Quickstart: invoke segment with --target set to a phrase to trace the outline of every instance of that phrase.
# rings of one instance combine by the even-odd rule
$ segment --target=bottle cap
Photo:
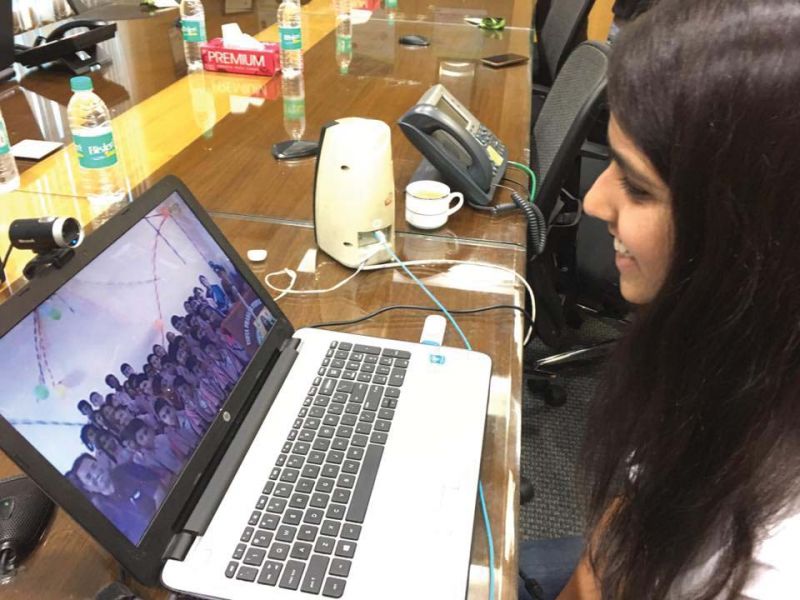
[[[72,91],[89,91],[93,90],[93,83],[91,78],[86,76],[78,76],[70,79],[70,83]]]

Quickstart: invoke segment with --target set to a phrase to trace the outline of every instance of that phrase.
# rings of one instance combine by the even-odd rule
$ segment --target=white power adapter
[[[420,343],[435,346],[442,346],[447,324],[446,317],[439,315],[431,315],[426,317],[420,339]]]

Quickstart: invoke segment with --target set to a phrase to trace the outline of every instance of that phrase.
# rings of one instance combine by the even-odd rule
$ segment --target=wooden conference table
[[[168,173],[183,178],[243,256],[249,248],[268,248],[268,262],[251,266],[259,277],[288,265],[298,271],[297,289],[327,288],[348,273],[314,247],[311,205],[313,160],[278,163],[268,154],[272,144],[288,137],[283,122],[280,80],[208,73],[185,74],[179,36],[174,28],[176,11],[165,11],[144,19],[119,22],[118,38],[105,44],[114,62],[93,75],[97,91],[113,110],[115,134],[133,198]],[[397,206],[398,251],[406,260],[446,258],[488,263],[525,273],[525,223],[517,214],[494,219],[464,208],[442,230],[429,234],[413,230],[404,220],[403,191],[420,157],[393,122],[433,84],[441,81],[508,145],[511,156],[525,163],[529,124],[528,67],[493,71],[480,65],[479,57],[504,52],[529,53],[529,31],[510,28],[503,32],[485,32],[465,24],[436,20],[441,13],[423,2],[407,3],[421,19],[387,18],[378,11],[368,22],[354,26],[353,58],[348,74],[340,75],[334,56],[334,18],[327,1],[314,0],[304,7],[306,139],[313,139],[322,124],[343,115],[376,118],[392,124]],[[494,362],[482,470],[494,536],[496,598],[515,598],[523,322],[516,311],[500,309],[458,319],[475,348],[491,355]],[[0,588],[3,598],[90,598],[117,576],[116,562],[60,510],[45,541],[13,582]],[[21,162],[21,190],[4,196],[0,205],[0,228],[4,232],[13,218],[55,214],[77,216],[90,230],[100,226],[114,209],[90,204],[81,194],[74,150],[71,146],[36,164]],[[288,296],[279,303],[295,326],[358,317],[389,304],[429,304],[420,290],[401,273],[391,270],[362,275],[336,292],[322,296]],[[27,138],[70,141],[65,107],[70,95],[65,75],[37,71],[22,78],[19,86],[0,86],[0,101],[12,142]],[[418,273],[449,308],[469,308],[505,304],[524,305],[523,288],[505,271],[472,265],[420,268]],[[423,323],[420,313],[394,311],[350,328],[346,331],[416,341]],[[253,13],[224,16],[221,0],[205,0],[210,36],[218,33],[221,22],[236,21],[263,40],[277,40],[276,27]],[[484,527],[476,511],[469,598],[486,598],[488,585],[487,550]],[[12,286],[0,291],[3,298],[23,284],[19,273],[30,255],[15,250],[8,271]],[[397,36],[415,32],[432,38],[430,49],[412,49],[397,45]],[[0,476],[16,473],[19,469],[0,453]],[[145,598],[167,598],[164,589],[136,589]],[[445,9],[473,8],[456,0],[435,3]],[[516,16],[528,3],[505,1]],[[453,331],[448,331],[447,344],[460,344]]]

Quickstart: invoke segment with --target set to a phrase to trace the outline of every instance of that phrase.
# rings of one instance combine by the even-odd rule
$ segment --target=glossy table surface
[[[521,347],[525,324],[516,311],[500,309],[471,316],[461,315],[457,319],[476,350],[488,353],[494,361],[482,463],[482,475],[494,536],[498,598],[516,598],[516,530],[520,413]],[[0,588],[2,598],[89,598],[117,575],[115,563],[61,510],[40,548],[13,582]],[[259,277],[288,265],[299,272],[296,289],[326,289],[346,276],[349,272],[315,249],[312,227],[271,222],[259,217],[218,217],[214,219],[240,254],[268,239],[271,251],[266,263],[250,266]],[[384,270],[361,275],[335,292],[321,296],[287,296],[279,304],[295,326],[360,317],[380,307],[392,304],[430,305],[422,291],[398,270]],[[416,267],[416,274],[452,309],[523,303],[522,288],[507,271],[473,265]],[[525,264],[524,249],[414,234],[400,235],[397,239],[398,251],[409,260],[439,258],[479,261],[517,271]],[[419,337],[425,312],[393,311],[342,331],[413,341]],[[476,511],[469,598],[485,598],[487,582],[487,545],[480,513]],[[19,471],[4,455],[0,457],[0,474],[6,475]],[[144,598],[166,598],[166,591],[157,589],[138,589]],[[461,345],[451,327],[444,342],[448,345]],[[278,278],[273,283],[283,285]]]
[[[245,215],[260,215],[305,222],[312,220],[314,159],[276,162],[269,152],[274,143],[291,138],[284,118],[281,77],[263,78],[204,72],[186,75],[174,11],[162,11],[146,19],[120,21],[117,38],[105,44],[114,62],[93,75],[97,92],[107,103],[112,113],[117,144],[132,194],[137,195],[166,174],[175,174],[185,181],[208,210]],[[404,190],[421,157],[394,123],[433,84],[442,83],[507,145],[510,158],[527,163],[530,98],[529,68],[525,65],[497,70],[481,65],[480,57],[507,52],[529,55],[529,32],[520,28],[491,33],[469,25],[427,21],[390,21],[376,17],[353,27],[353,57],[348,74],[340,75],[335,58],[335,20],[328,0],[315,0],[304,6],[305,68],[305,122],[298,125],[305,139],[317,139],[321,125],[339,117],[357,116],[383,120],[391,125],[395,172],[396,228],[410,231],[404,215]],[[18,88],[10,84],[0,89],[0,102],[12,142],[25,138],[70,141],[65,107],[71,95],[65,74],[36,71],[23,77]],[[74,146],[70,146],[37,164],[23,163],[21,191],[82,197]],[[518,213],[494,218],[466,207],[451,218],[447,228],[461,237],[525,245],[525,221]],[[269,19],[258,19],[256,13],[224,16],[218,2],[208,2],[210,36],[226,21],[237,20],[244,31],[254,32]],[[414,32],[431,38],[430,48],[399,46],[397,38]],[[261,40],[278,39],[274,23],[256,35]],[[498,200],[508,202],[508,190],[497,189]]]

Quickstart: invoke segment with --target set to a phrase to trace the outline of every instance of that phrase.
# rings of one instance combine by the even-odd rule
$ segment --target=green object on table
[[[506,24],[505,18],[489,17],[483,18],[478,26],[483,29],[491,30],[496,31],[504,29]]]

